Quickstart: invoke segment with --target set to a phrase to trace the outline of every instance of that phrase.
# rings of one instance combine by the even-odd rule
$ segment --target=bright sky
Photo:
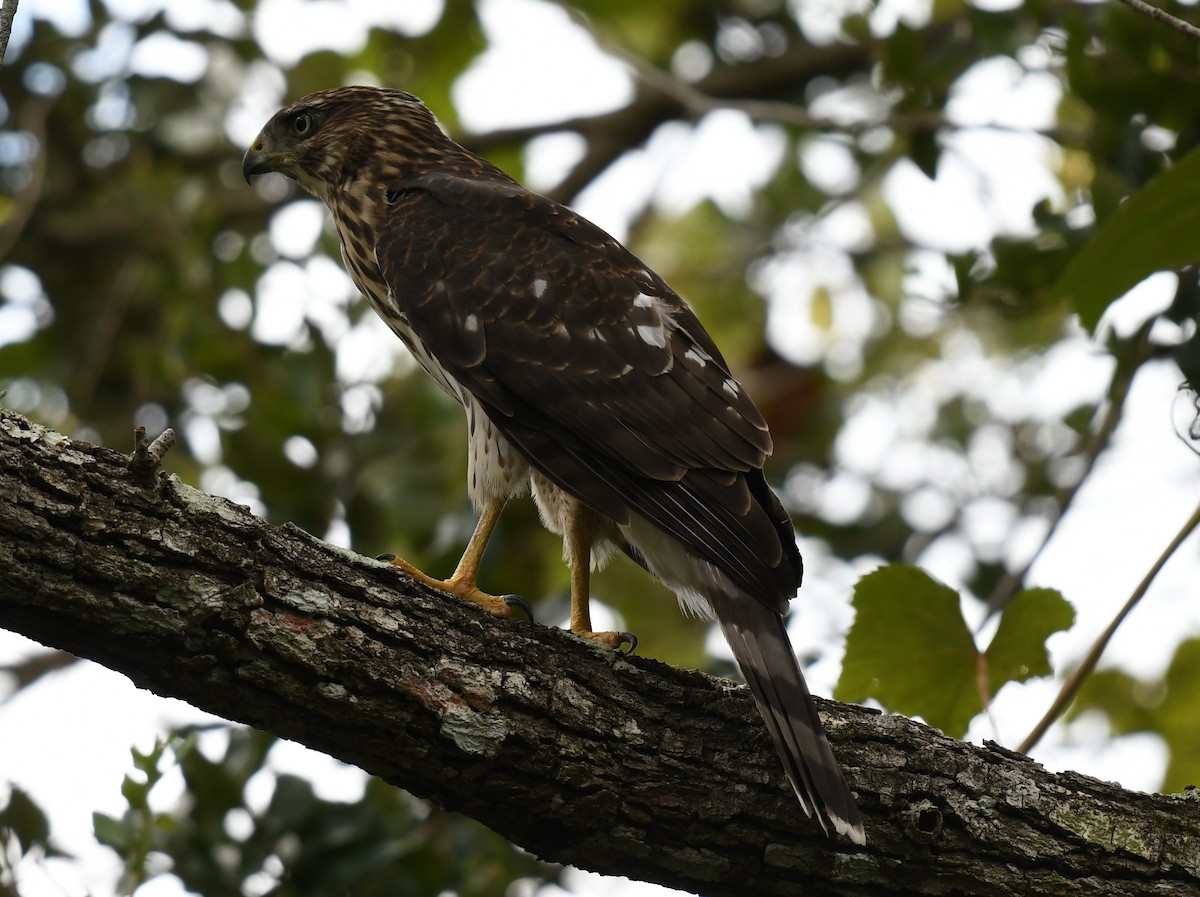
[[[26,897],[111,893],[117,862],[92,837],[90,811],[122,812],[119,788],[133,743],[146,750],[164,726],[207,719],[195,709],[136,690],[122,676],[82,663],[0,706],[0,771],[53,813],[55,833],[82,864],[48,863],[52,878],[32,869],[21,887]],[[1193,508],[1200,491],[1195,458],[1172,433],[1170,410],[1179,374],[1167,364],[1139,374],[1122,426],[1071,514],[1032,573],[1032,584],[1059,587],[1077,608],[1078,624],[1050,641],[1060,671],[1082,655]],[[940,459],[923,441],[933,400],[956,389],[976,396],[1001,418],[1030,415],[1050,420],[1065,406],[1101,395],[1112,363],[1081,333],[1043,359],[1018,365],[994,365],[967,333],[955,350],[917,374],[895,395],[862,396],[836,449],[842,472],[830,481],[796,479],[820,506],[854,515],[865,500],[867,476],[917,486]],[[557,8],[540,0],[487,0],[482,11],[491,48],[457,84],[453,95],[464,125],[477,130],[614,109],[630,96],[631,78]],[[373,415],[372,389],[406,358],[403,348],[373,316],[352,327],[344,312],[354,290],[336,261],[308,258],[326,218],[316,202],[295,202],[276,213],[268,237],[283,259],[264,274],[254,297],[234,291],[222,298],[218,312],[229,327],[248,327],[261,342],[288,345],[302,338],[306,319],[337,344],[337,376],[347,388],[344,412],[349,428]],[[978,128],[952,138],[935,181],[903,165],[884,182],[884,194],[905,233],[931,246],[958,251],[983,244],[997,231],[1028,232],[1033,201],[1059,197],[1050,145],[1036,137]],[[694,125],[662,128],[642,150],[631,153],[580,199],[579,209],[619,237],[647,196],[669,212],[681,212],[708,196],[734,217],[747,211],[751,192],[786,160],[779,131],[732,113],[713,113]],[[871,239],[870,220],[856,202],[818,220],[798,221],[788,250],[756,274],[756,285],[769,299],[770,340],[788,358],[852,374],[877,314],[843,254]],[[253,28],[268,58],[283,66],[320,45],[351,52],[363,45],[368,21],[387,21],[400,35],[423,33],[438,19],[439,0],[262,1]],[[1200,631],[1200,610],[1189,591],[1199,575],[1195,542],[1183,548],[1109,649],[1107,660],[1140,675],[1159,674],[1178,641]],[[1052,124],[1058,89],[1032,51],[1023,68],[1001,59],[979,63],[960,83],[949,112],[960,124],[1030,127]],[[840,670],[839,644],[851,620],[847,592],[863,570],[830,558],[821,544],[804,540],[808,577],[790,626],[798,652],[823,656],[808,672],[813,691],[829,694]],[[1055,731],[1034,756],[1052,769],[1072,768],[1135,788],[1152,788],[1162,776],[1166,754],[1155,738],[1105,739],[1092,721]],[[197,381],[187,396],[194,411],[181,426],[192,450],[211,466],[200,486],[257,506],[256,490],[222,466],[217,417],[242,410],[246,396]],[[134,46],[131,30],[113,27],[98,50],[77,63],[98,76],[129,61],[141,71],[192,79],[205,68],[191,44],[162,38]],[[971,545],[956,537],[940,538],[919,560],[951,586],[966,579],[972,550],[985,543],[1019,554],[1038,534],[1020,532],[1012,545],[1004,503],[982,502],[972,509]],[[1006,687],[969,735],[1012,745],[1030,729],[1058,687],[1050,681]],[[17,269],[0,276],[0,343],[26,338],[46,310],[38,281]],[[296,746],[282,745],[271,755],[272,768],[313,775],[323,796],[351,799],[361,792],[361,773]],[[164,8],[173,27],[211,21],[232,33],[240,26],[236,10],[224,0],[109,0],[109,6],[134,19]],[[261,65],[226,125],[233,143],[244,146],[282,99],[279,76]],[[932,302],[949,283],[947,266],[936,253],[917,254],[901,322],[914,333],[932,324]],[[851,190],[859,176],[849,155],[836,141],[817,138],[805,145],[799,160],[809,177],[832,190]],[[76,32],[87,16],[84,0],[23,0],[9,52],[21,49],[34,15]],[[551,184],[581,150],[571,137],[538,140],[529,151],[529,176],[534,186]],[[1139,288],[1111,311],[1109,324],[1126,332],[1163,304],[1172,283],[1159,277]],[[666,890],[582,873],[567,878],[572,893],[586,897],[650,897]],[[1004,452],[983,433],[960,474],[964,481],[1004,481]],[[870,15],[873,28],[886,32],[900,17],[919,24],[928,13],[923,0],[882,0]],[[947,510],[945,497],[916,487],[907,513],[933,527]],[[827,37],[836,5],[795,3],[809,35]],[[829,328],[815,327],[811,301],[820,286],[837,295]],[[0,632],[0,662],[35,651],[31,642]],[[314,448],[301,439],[288,443],[287,458],[299,466],[314,463]],[[181,894],[177,881],[165,876],[138,891],[140,897]],[[813,113],[841,114],[856,100],[838,92]],[[181,783],[168,779],[154,794],[164,808],[175,800]],[[327,537],[344,542],[347,534],[334,524]],[[262,781],[251,789],[257,802],[267,798]]]

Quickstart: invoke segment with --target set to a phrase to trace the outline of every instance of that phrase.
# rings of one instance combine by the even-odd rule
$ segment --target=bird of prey
[[[761,471],[773,445],[764,419],[689,306],[625,246],[566,206],[529,191],[495,166],[449,139],[416,96],[396,90],[357,86],[315,92],[273,115],[243,157],[244,176],[280,172],[326,203],[335,221],[344,263],[360,291],[436,382],[465,408],[469,438],[468,490],[481,518],[454,574],[441,582],[397,560],[412,576],[505,616],[512,611],[504,599],[480,591],[475,579],[486,544],[508,499],[531,489],[545,526],[562,537],[571,571],[571,631],[619,649],[629,634],[591,631],[588,575],[618,549],[674,591],[683,609],[716,618],[732,649],[805,812],[857,843],[866,843],[862,820],[826,736],[785,630],[784,615],[801,582],[802,564],[790,519]]]

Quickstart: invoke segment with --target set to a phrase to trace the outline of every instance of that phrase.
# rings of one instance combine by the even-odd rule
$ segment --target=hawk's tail
[[[862,818],[832,750],[786,633],[782,617],[749,595],[718,592],[707,597],[751,690],[760,713],[769,730],[788,777],[807,815],[814,811],[824,831],[828,832],[827,823],[857,844],[866,844]]]

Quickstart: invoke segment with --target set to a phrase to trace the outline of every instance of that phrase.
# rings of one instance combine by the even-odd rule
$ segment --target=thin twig
[[[96,291],[95,300],[96,309],[90,330],[91,336],[73,375],[71,393],[75,408],[80,415],[85,416],[89,413],[112,354],[121,344],[117,336],[142,283],[147,266],[144,256],[130,253],[120,264],[113,276],[107,279],[106,288]]]
[[[791,103],[775,101],[722,99],[709,96],[686,82],[657,67],[639,55],[591,30],[592,35],[602,51],[622,61],[632,69],[636,78],[649,88],[676,101],[690,114],[699,116],[718,108],[740,110],[755,119],[767,119],[807,128],[827,128],[833,124],[830,120],[813,116],[804,107]],[[576,15],[576,21],[587,28],[587,23]]]
[[[1081,144],[1086,136],[1084,130],[1061,126],[1039,128],[1010,125],[998,122],[962,123],[949,119],[934,111],[869,118],[853,121],[812,116],[804,107],[786,102],[753,100],[726,99],[703,92],[646,63],[648,67],[664,78],[677,81],[666,94],[696,119],[708,112],[719,110],[739,111],[756,120],[803,126],[815,130],[856,135],[880,126],[899,134],[909,134],[919,131],[945,130],[960,133],[983,131],[1041,136],[1065,145]],[[520,144],[544,135],[569,132],[586,136],[611,131],[617,121],[629,112],[633,105],[618,111],[583,117],[571,117],[549,122],[457,135],[458,141],[478,152],[501,146]],[[675,93],[681,88],[689,95],[686,101]]]
[[[599,33],[583,15],[573,8],[563,6],[572,20],[587,31],[603,52],[621,61],[631,68],[636,79],[652,90],[673,99],[691,115],[698,117],[716,109],[738,110],[757,120],[772,120],[801,127],[823,129],[844,129],[854,125],[811,115],[806,108],[797,104],[775,101],[717,98],[705,93],[683,80],[656,66],[646,59],[617,42]]]
[[[1057,492],[1053,513],[1050,515],[1048,528],[1036,550],[1018,572],[1006,574],[998,581],[986,603],[988,618],[1002,610],[1024,586],[1030,570],[1048,545],[1069,508],[1092,472],[1099,457],[1109,443],[1112,435],[1120,421],[1133,379],[1143,363],[1154,356],[1154,348],[1147,340],[1150,322],[1134,337],[1142,341],[1137,358],[1126,368],[1118,362],[1107,391],[1108,406],[1098,428],[1086,440],[1080,451],[1085,465],[1075,482]]]
[[[147,442],[145,427],[139,426],[134,429],[135,444],[133,453],[128,462],[128,467],[132,474],[135,482],[143,486],[151,485],[154,480],[154,475],[163,457],[176,441],[175,431],[171,428],[167,428],[152,442]]]
[[[0,667],[0,672],[11,679],[11,689],[0,695],[0,706],[9,701],[20,691],[47,675],[77,662],[79,658],[67,651],[53,650],[41,652],[15,662]]]
[[[1161,9],[1139,0],[1119,0],[1135,11],[1161,22],[1194,40],[1200,40],[1200,29],[1193,25],[1171,15]]]
[[[1114,634],[1124,620],[1146,593],[1154,579],[1171,556],[1200,524],[1200,507],[1199,505],[1144,577],[1125,604],[1102,634],[1097,639],[1080,664],[1068,678],[1050,708],[1016,750],[1025,754],[1034,747],[1071,702],[1086,679],[1090,675]]]
[[[19,239],[42,195],[47,166],[46,137],[47,121],[53,100],[48,96],[31,97],[21,113],[21,127],[32,136],[40,148],[30,163],[31,176],[28,183],[14,196],[12,206],[6,221],[0,229],[0,260],[5,259]]]
[[[12,24],[17,10],[18,0],[4,0],[0,10],[0,67],[2,67],[11,34]]]

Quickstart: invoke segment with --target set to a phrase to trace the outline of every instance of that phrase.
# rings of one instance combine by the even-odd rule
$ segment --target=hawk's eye
[[[315,116],[310,112],[302,112],[294,118],[292,125],[293,133],[299,137],[304,137],[309,135],[315,128]]]

